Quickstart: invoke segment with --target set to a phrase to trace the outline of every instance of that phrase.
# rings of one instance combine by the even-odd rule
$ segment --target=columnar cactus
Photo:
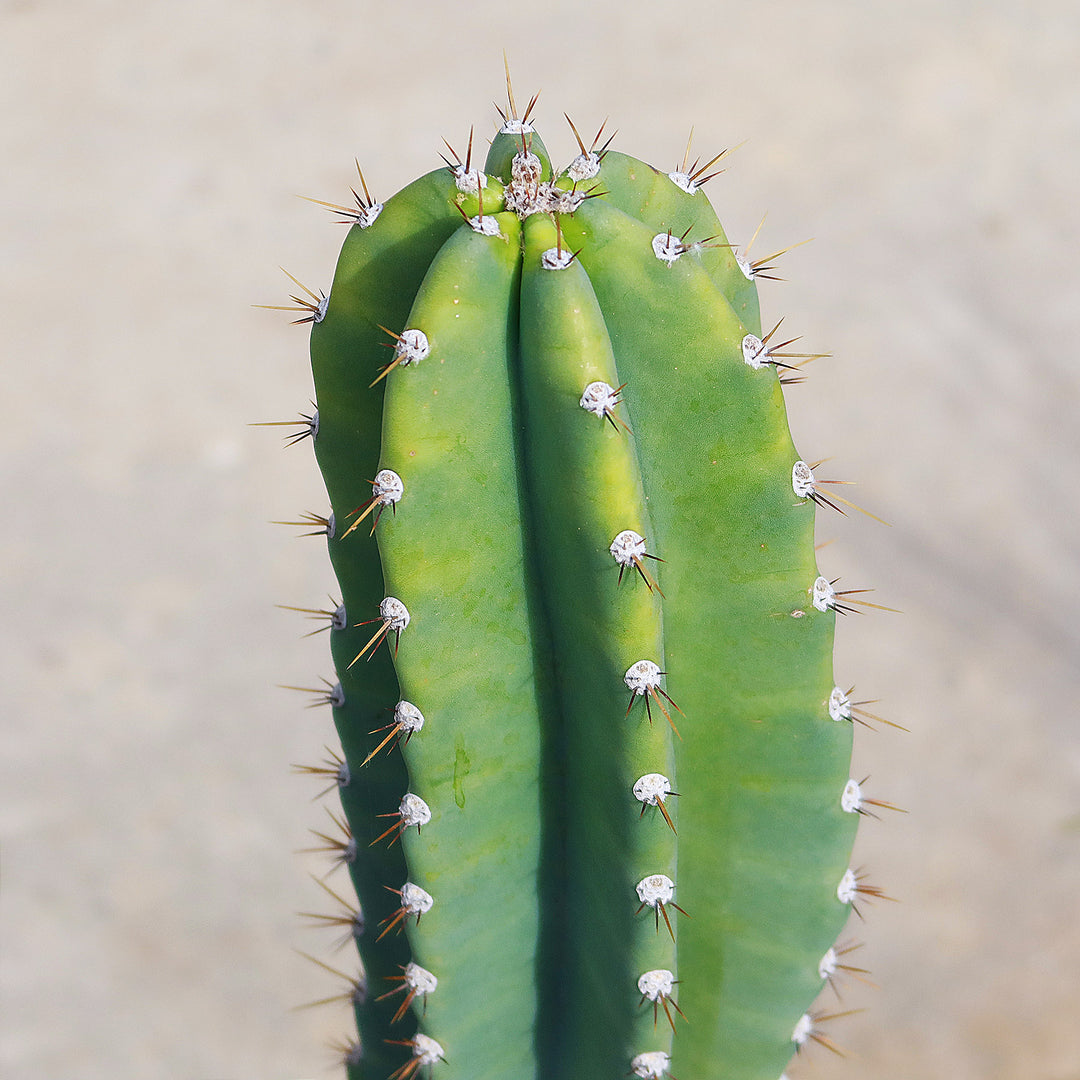
[[[881,894],[848,865],[862,795],[849,769],[853,705],[832,679],[834,614],[851,602],[817,572],[814,543],[815,504],[830,500],[791,444],[781,385],[798,364],[760,327],[754,265],[735,254],[701,188],[711,164],[665,173],[596,143],[556,175],[528,114],[518,117],[512,102],[482,168],[457,157],[380,204],[365,191],[344,214],[350,225],[329,295],[305,298],[317,407],[298,433],[311,435],[333,512],[321,519],[343,601],[328,617],[338,683],[327,691],[344,756],[329,763],[345,814],[321,842],[351,874],[360,905],[321,919],[348,928],[362,965],[346,996],[355,1007],[359,1039],[341,1046],[348,1077],[590,1080],[677,1075],[685,1080],[774,1080],[807,1039],[828,1040],[810,1003],[844,966],[833,944],[856,900]]]

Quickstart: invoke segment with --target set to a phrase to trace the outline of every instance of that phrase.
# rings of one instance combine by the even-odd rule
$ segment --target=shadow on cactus
[[[681,1080],[776,1080],[794,1053],[812,1041],[832,1048],[828,1011],[811,1008],[825,984],[862,973],[834,943],[853,907],[884,895],[848,864],[859,813],[891,805],[866,798],[849,773],[853,718],[872,719],[832,681],[833,621],[857,601],[818,574],[814,542],[816,506],[842,503],[794,450],[781,389],[809,358],[760,328],[756,283],[771,263],[736,254],[701,188],[718,160],[665,173],[596,141],[556,175],[527,108],[519,117],[512,94],[482,169],[468,150],[379,204],[364,186],[354,208],[329,204],[350,226],[328,297],[300,288],[295,309],[309,323],[317,408],[290,438],[311,437],[333,513],[304,519],[326,536],[343,603],[325,612],[339,684],[315,692],[332,709],[343,752],[310,769],[339,791],[342,811],[319,845],[352,875],[358,907],[324,883],[337,911],[313,917],[356,941],[362,968],[343,996],[355,1007],[358,1035],[339,1049],[352,1080],[677,1077]]]

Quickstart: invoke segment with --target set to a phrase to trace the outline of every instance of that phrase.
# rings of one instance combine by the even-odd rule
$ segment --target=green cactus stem
[[[596,144],[556,174],[527,112],[518,118],[512,102],[482,169],[458,158],[379,205],[367,192],[345,216],[350,225],[328,298],[311,296],[311,352],[317,408],[308,425],[333,512],[323,523],[343,602],[332,618],[331,646],[339,684],[326,694],[342,744],[340,831],[322,839],[354,881],[360,908],[348,920],[363,964],[351,994],[359,1035],[342,1050],[350,1080],[432,1078],[584,1080],[677,1075],[684,1080],[774,1080],[808,1040],[827,1041],[811,1002],[842,966],[833,945],[856,899],[882,895],[848,868],[861,795],[848,776],[853,707],[832,679],[835,612],[845,604],[816,568],[813,527],[820,493],[788,434],[778,346],[762,337],[754,270],[736,257],[701,187],[717,160],[667,173]]]

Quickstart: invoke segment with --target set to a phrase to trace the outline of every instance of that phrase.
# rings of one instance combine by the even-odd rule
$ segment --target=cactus
[[[477,1080],[681,1077],[685,1080],[774,1080],[808,1039],[833,1046],[812,1001],[847,966],[834,943],[855,903],[884,895],[848,865],[858,814],[868,803],[848,769],[854,704],[832,681],[833,621],[855,601],[818,574],[814,544],[816,505],[837,503],[792,446],[781,388],[805,359],[761,332],[755,283],[765,267],[736,256],[701,188],[714,161],[664,173],[596,141],[556,175],[527,110],[519,118],[512,96],[482,169],[457,155],[380,205],[364,186],[354,208],[331,205],[350,225],[329,293],[298,298],[310,332],[317,407],[295,434],[311,436],[333,513],[317,521],[340,585],[342,605],[326,613],[338,682],[319,697],[331,706],[343,754],[312,770],[333,777],[343,809],[318,845],[349,870],[358,899],[318,918],[348,931],[362,962],[344,997],[354,1005],[359,1038],[339,1047],[350,1080],[403,1080],[442,1073]]]

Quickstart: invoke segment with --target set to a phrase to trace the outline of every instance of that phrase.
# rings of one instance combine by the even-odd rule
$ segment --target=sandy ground
[[[850,1061],[815,1052],[790,1071],[793,1077],[980,1080],[1080,1079],[1080,741],[1076,728],[1078,392],[1080,10],[1074,2],[685,2],[669,16],[648,4],[438,5],[238,0],[42,2],[0,2],[0,85],[3,91],[0,252],[4,419],[0,426],[3,739],[0,784],[0,1073],[8,1080],[206,1080],[332,1076],[326,1041],[347,1031],[344,1010],[289,1011],[333,986],[293,950],[323,947],[292,913],[320,905],[298,850],[324,818],[288,764],[320,757],[330,717],[275,686],[330,674],[324,642],[273,603],[317,606],[334,585],[320,545],[265,523],[324,505],[308,448],[281,453],[275,431],[245,425],[294,415],[310,396],[304,332],[249,304],[279,302],[289,288],[279,264],[314,286],[327,285],[342,231],[294,193],[344,200],[356,154],[380,196],[436,164],[442,136],[462,145],[471,123],[489,134],[507,48],[523,95],[541,87],[540,121],[556,159],[571,156],[564,109],[589,130],[609,115],[622,149],[674,168],[692,123],[702,153],[748,140],[710,190],[733,239],[745,242],[766,210],[762,250],[816,236],[783,260],[788,281],[765,289],[762,309],[832,355],[790,397],[799,449],[860,482],[858,499],[893,523],[829,519],[822,568],[906,613],[866,615],[841,626],[835,671],[912,733],[859,733],[855,771],[911,814],[863,826],[858,857],[901,903],[879,905],[858,928],[878,989],[848,999],[868,1010],[836,1027]]]

